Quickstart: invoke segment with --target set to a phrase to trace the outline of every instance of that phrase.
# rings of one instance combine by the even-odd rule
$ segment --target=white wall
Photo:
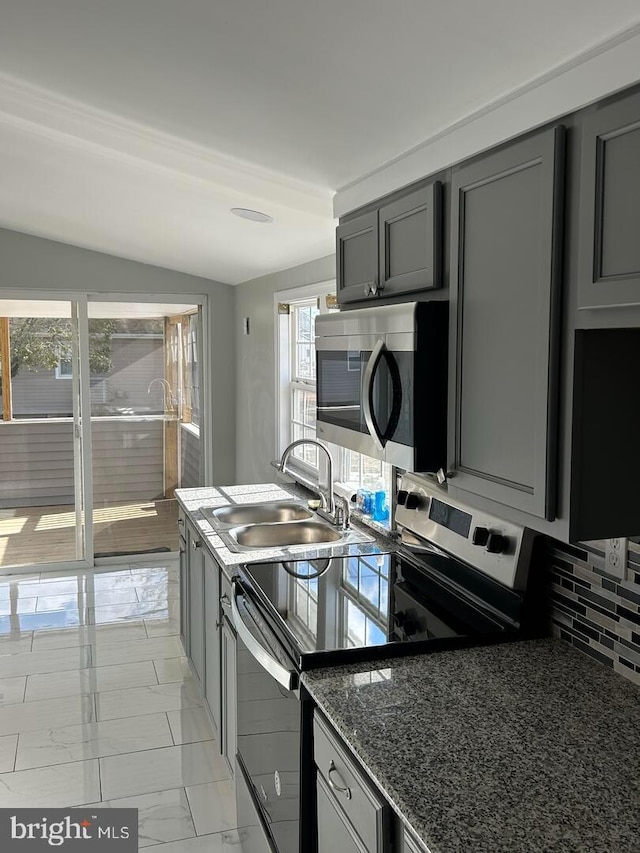
[[[245,282],[236,287],[235,320],[237,381],[236,438],[236,474],[238,483],[267,482],[274,480],[275,472],[270,463],[276,454],[275,397],[276,393],[274,323],[274,293],[335,278],[335,255],[330,255],[302,265]],[[244,317],[250,320],[250,333],[247,337],[241,330]]]
[[[213,483],[228,484],[235,482],[235,373],[233,360],[235,329],[233,322],[235,294],[232,286],[210,280],[128,260],[5,229],[0,229],[0,300],[4,289],[15,291],[48,291],[52,296],[57,292],[88,291],[94,293],[124,293],[134,299],[136,294],[156,294],[161,302],[161,295],[202,294],[209,296],[209,323],[206,331],[211,363],[211,386],[212,412],[210,416],[213,451]]]

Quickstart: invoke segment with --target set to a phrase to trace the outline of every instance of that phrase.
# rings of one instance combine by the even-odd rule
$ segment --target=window
[[[290,303],[290,309],[290,404],[291,420],[290,431],[291,441],[303,438],[316,438],[315,424],[316,414],[316,391],[315,336],[314,332],[315,318],[319,313],[318,299]],[[294,456],[308,466],[317,471],[319,466],[318,449],[311,445],[304,445],[292,451]]]
[[[317,638],[318,584],[317,577],[313,576],[318,572],[311,563],[306,561],[296,565],[296,571],[303,575],[307,571],[312,577],[306,578],[293,578],[289,586],[289,613],[288,618],[293,620],[298,628],[302,630],[309,640],[311,647],[315,645]]]
[[[328,310],[326,296],[336,288],[334,282],[325,282],[318,285],[275,295],[277,309],[279,390],[277,419],[278,427],[278,456],[290,442],[302,438],[316,438],[316,395],[315,318]],[[373,489],[382,478],[389,496],[391,492],[392,466],[350,450],[327,443],[334,462],[334,480],[351,483],[354,487],[362,486]],[[315,446],[303,445],[292,452],[294,464],[316,480],[319,476],[320,453]]]
[[[387,632],[389,555],[351,557],[345,563],[340,591],[342,599],[340,614],[341,622],[341,634],[344,642],[349,646],[376,645],[386,642]]]
[[[55,369],[55,377],[57,378],[72,379],[72,363],[70,359],[59,359],[57,367]]]
[[[186,339],[185,372],[184,378],[185,394],[189,398],[191,422],[193,426],[199,428],[200,424],[200,402],[199,398],[200,374],[198,351],[199,342],[198,338],[199,322],[199,313],[188,314],[188,320],[183,331],[183,335]]]

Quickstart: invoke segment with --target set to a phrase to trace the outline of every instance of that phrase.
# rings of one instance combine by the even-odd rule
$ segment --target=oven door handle
[[[362,408],[365,421],[369,432],[376,446],[380,451],[384,451],[384,444],[383,437],[376,422],[373,410],[373,385],[375,374],[386,347],[384,340],[379,339],[375,345],[368,360],[365,370],[363,381],[363,385]]]
[[[245,625],[239,610],[237,602],[237,595],[241,593],[237,581],[233,580],[233,593],[231,599],[231,608],[234,626],[238,636],[242,641],[249,652],[268,674],[272,676],[284,689],[291,692],[297,689],[298,675],[295,670],[289,670],[277,660],[262,646]]]

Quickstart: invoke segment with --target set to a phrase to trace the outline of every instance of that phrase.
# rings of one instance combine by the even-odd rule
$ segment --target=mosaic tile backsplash
[[[578,546],[570,546],[548,539],[546,548],[545,561],[550,569],[551,627],[553,634],[562,638],[603,664],[640,685],[640,545],[629,540],[627,580],[621,581],[605,571],[605,541],[586,542]]]

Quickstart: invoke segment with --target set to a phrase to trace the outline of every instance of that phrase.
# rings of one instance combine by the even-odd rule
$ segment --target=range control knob
[[[409,492],[406,497],[405,504],[406,509],[411,510],[417,509],[421,506],[422,502],[421,496],[413,492]]]
[[[397,494],[397,505],[405,505],[407,498],[408,494],[408,490],[400,489]]]
[[[475,545],[484,547],[486,545],[489,538],[489,530],[486,528],[477,526],[474,530],[472,536],[472,543]]]
[[[503,552],[506,550],[508,543],[507,537],[497,533],[490,533],[487,538],[486,549],[488,552],[498,554]]]

